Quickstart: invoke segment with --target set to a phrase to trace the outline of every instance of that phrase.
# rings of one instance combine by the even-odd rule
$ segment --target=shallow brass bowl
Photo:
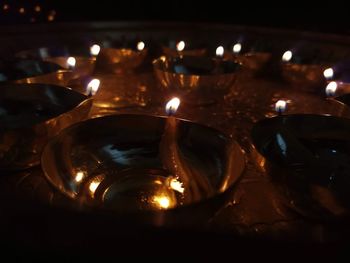
[[[63,87],[51,85],[37,84],[8,84],[0,86],[0,170],[19,170],[34,166],[39,164],[41,152],[48,140],[64,128],[87,117],[93,102],[85,96],[74,91]]]
[[[214,129],[183,120],[177,120],[177,125],[178,136],[177,143],[180,154],[184,156],[186,166],[198,172],[198,178],[191,177],[191,189],[198,187],[202,189],[200,198],[193,198],[187,195],[191,190],[183,182],[184,193],[180,191],[181,180],[169,171],[162,160],[160,149],[167,119],[162,117],[143,115],[112,115],[88,120],[75,125],[63,131],[46,145],[42,158],[42,167],[46,177],[54,187],[73,200],[77,209],[96,209],[110,212],[117,215],[128,216],[137,214],[137,218],[141,220],[149,220],[153,223],[162,224],[184,224],[198,220],[207,220],[219,208],[226,202],[229,195],[236,185],[245,167],[245,160],[243,152],[235,141]],[[198,184],[202,180],[209,183],[211,191],[207,191]],[[183,216],[186,221],[180,221]]]

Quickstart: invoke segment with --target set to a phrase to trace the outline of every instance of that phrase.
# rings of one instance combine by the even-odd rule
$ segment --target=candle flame
[[[159,195],[161,196],[154,196],[154,201],[161,209],[165,209],[169,208],[170,204],[170,199],[167,197],[163,195]]]
[[[177,52],[178,51],[183,51],[185,47],[185,42],[183,41],[179,41],[176,45]]]
[[[284,53],[282,56],[282,61],[285,62],[289,62],[292,58],[293,54],[292,51],[289,50],[285,52]]]
[[[184,189],[185,190],[183,186],[182,182],[178,181],[176,178],[172,178],[174,179],[171,179],[170,184],[170,188],[171,188],[175,191],[182,193],[184,193]]]
[[[334,75],[334,70],[332,68],[328,68],[324,70],[323,74],[326,79],[332,79]]]
[[[91,196],[93,197],[97,189],[104,178],[104,176],[99,176],[95,178],[90,182],[90,183],[88,187],[88,189],[90,193]]]
[[[79,171],[76,173],[75,180],[77,183],[78,183],[82,181],[84,179],[85,175],[83,171]]]
[[[242,45],[240,43],[236,43],[233,47],[233,53],[238,54],[241,50],[242,49]]]
[[[167,114],[170,115],[174,115],[176,112],[180,104],[180,99],[176,97],[173,98],[169,101],[167,103],[165,109]]]
[[[74,57],[70,57],[67,59],[67,63],[68,67],[75,67],[76,63],[76,59]]]
[[[91,46],[90,49],[90,54],[93,56],[97,56],[99,54],[101,47],[99,45],[95,44]]]
[[[278,100],[275,104],[275,111],[279,113],[281,113],[285,111],[287,106],[287,102],[284,100]]]
[[[216,56],[222,57],[224,54],[224,47],[222,46],[218,46],[216,49]]]
[[[145,43],[141,41],[137,43],[137,49],[138,51],[142,51],[145,47]]]
[[[98,79],[92,79],[87,85],[87,86],[86,90],[88,94],[93,95],[95,95],[97,92],[99,88],[100,84],[100,80]]]
[[[334,96],[336,92],[338,85],[335,81],[331,81],[326,87],[325,91],[327,96]]]

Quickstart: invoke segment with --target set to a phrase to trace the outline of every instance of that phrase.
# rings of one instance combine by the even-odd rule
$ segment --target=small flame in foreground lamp
[[[170,199],[167,197],[163,195],[159,195],[161,196],[154,196],[153,200],[161,209],[165,209],[169,208],[170,204]]]
[[[173,189],[173,190],[183,194],[185,190],[183,186],[183,183],[178,180],[177,178],[173,178],[172,180],[171,178],[170,184],[170,188]]]
[[[102,181],[103,179],[104,181],[104,176],[99,176],[95,178],[91,181],[90,182],[90,183],[88,187],[88,191],[89,190],[91,196],[93,197],[97,189]]]
[[[145,43],[141,41],[137,43],[137,49],[138,51],[142,51],[145,47]]]
[[[79,171],[76,173],[75,180],[78,184],[79,183],[84,179],[85,175],[86,174],[82,171]]]
[[[326,69],[325,69],[323,73],[324,77],[328,80],[333,78],[334,74],[334,70],[332,68],[328,68]]]
[[[335,81],[333,81],[329,83],[326,87],[325,91],[326,95],[330,97],[335,95],[337,88],[338,85],[337,84]]]
[[[180,52],[184,50],[185,46],[185,42],[183,41],[179,41],[176,45],[176,50]]]
[[[292,59],[293,53],[292,55],[292,51],[289,50],[285,52],[284,53],[282,56],[282,61],[284,62],[288,62]]]
[[[100,80],[98,79],[92,79],[87,85],[86,91],[88,95],[95,95],[97,92],[99,88],[100,84]]]
[[[176,97],[173,98],[169,101],[167,103],[165,108],[167,115],[171,116],[175,114],[180,104],[180,99]]]
[[[236,43],[233,47],[233,53],[238,54],[241,50],[242,49],[242,45],[240,43]]]
[[[224,55],[224,47],[222,46],[218,46],[216,49],[216,56],[221,57]]]
[[[101,49],[101,47],[99,45],[95,44],[91,46],[90,49],[90,54],[93,56],[97,56],[99,53]]]
[[[76,64],[76,59],[73,57],[69,57],[67,60],[67,64],[69,68],[74,68]]]
[[[275,104],[275,111],[280,114],[284,112],[285,111],[287,106],[287,102],[284,100],[278,100]]]

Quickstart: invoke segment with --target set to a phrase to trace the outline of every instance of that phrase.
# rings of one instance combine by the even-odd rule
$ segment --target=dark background
[[[320,0],[316,2],[302,1],[276,1],[216,0],[195,0],[160,1],[150,0],[113,0],[86,1],[50,0],[0,0],[1,5],[0,14],[1,24],[42,23],[48,23],[48,15],[53,15],[53,22],[94,21],[156,21],[165,22],[169,21],[184,22],[207,22],[270,27],[346,34],[350,34],[350,22],[347,4],[335,1]],[[41,5],[41,12],[33,11],[36,5]],[[19,14],[19,7],[25,7],[25,13]],[[8,4],[10,8],[3,11],[4,4]]]

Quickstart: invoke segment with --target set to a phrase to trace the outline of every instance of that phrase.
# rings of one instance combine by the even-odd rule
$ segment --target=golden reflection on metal
[[[158,195],[160,196],[154,196],[154,199],[153,200],[157,205],[160,209],[168,209],[171,205],[171,201],[168,197],[163,195]]]
[[[287,52],[286,50],[282,56],[282,61],[285,62],[289,62],[292,58],[293,54],[292,51],[288,50]]]
[[[182,194],[183,194],[185,190],[183,186],[183,183],[178,180],[177,178],[174,178],[170,180],[170,188]]]
[[[331,81],[326,87],[325,91],[326,95],[330,97],[335,96],[338,86],[337,82],[333,81]]]
[[[82,182],[82,181],[85,177],[86,176],[84,172],[83,171],[79,171],[76,173],[75,180],[78,184],[79,183]]]
[[[94,178],[89,182],[88,188],[89,192],[89,193],[91,197],[94,197],[94,195],[97,189],[101,183],[104,179],[104,176],[98,176]]]

